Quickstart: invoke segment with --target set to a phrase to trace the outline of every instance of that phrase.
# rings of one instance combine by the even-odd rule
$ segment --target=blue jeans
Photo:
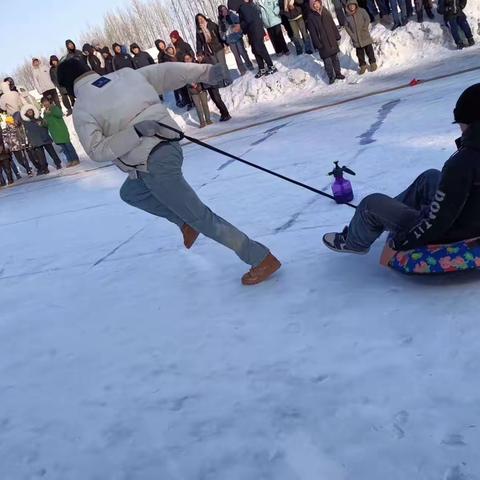
[[[422,211],[429,205],[437,190],[441,175],[439,170],[432,169],[424,172],[403,192],[395,198],[379,193],[367,196],[361,201],[350,224],[347,239],[347,247],[359,251],[368,249],[371,245],[385,230],[397,234],[405,234],[418,223],[422,215]]]
[[[73,161],[78,161],[79,159],[78,155],[74,147],[71,143],[67,143],[65,144],[61,144],[62,153],[63,153],[68,164],[69,163]]]
[[[395,24],[401,24],[406,22],[407,18],[407,13],[406,0],[389,0],[392,12],[393,19]],[[399,7],[401,12],[401,18],[398,11]]]
[[[461,38],[459,31],[461,29],[464,33],[467,40],[474,38],[466,16],[462,11],[458,16],[448,19],[447,23],[450,28],[452,36],[453,36],[454,40],[457,45],[462,45],[463,41]]]
[[[197,231],[234,251],[245,263],[256,267],[265,259],[269,252],[267,248],[261,244],[252,240],[244,233],[210,210],[199,198],[195,192],[185,179],[182,172],[183,158],[183,152],[178,142],[168,142],[161,145],[150,154],[148,161],[148,172],[138,172],[138,178],[128,178],[121,187],[120,194],[122,200],[131,205],[152,214],[166,219],[181,228],[184,224],[188,224]]]

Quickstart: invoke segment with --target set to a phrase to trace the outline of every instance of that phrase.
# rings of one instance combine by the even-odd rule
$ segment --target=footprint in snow
[[[459,434],[448,434],[442,441],[441,443],[445,445],[452,446],[465,446],[467,445],[463,439],[463,435]]]

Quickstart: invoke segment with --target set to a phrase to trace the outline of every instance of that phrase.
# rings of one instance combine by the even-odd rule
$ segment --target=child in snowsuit
[[[473,46],[475,43],[471,29],[466,16],[463,11],[466,6],[467,0],[439,0],[438,7],[438,13],[443,15],[445,23],[449,26],[450,30],[458,49],[463,49],[465,46],[458,30],[462,30],[467,40],[469,46]]]
[[[33,106],[27,105],[21,108],[21,115],[29,143],[33,150],[38,166],[38,174],[48,174],[49,172],[46,155],[46,151],[53,160],[58,170],[62,168],[61,161],[53,146],[51,137],[49,136],[48,129],[43,125],[43,121],[37,108]]]
[[[26,152],[28,145],[24,128],[21,124],[16,124],[15,120],[12,116],[8,116],[5,121],[6,125],[5,129],[3,131],[3,138],[6,149],[10,151],[15,157],[18,162],[25,170],[29,176],[33,175],[32,169],[29,163]]]
[[[200,128],[204,128],[207,125],[211,125],[212,123],[210,116],[210,112],[208,104],[208,98],[206,90],[204,88],[202,83],[194,83],[192,84],[188,84],[187,87],[196,109],[200,124]],[[184,58],[184,63],[193,63],[194,61],[192,57],[187,53]]]
[[[375,71],[377,67],[375,55],[373,47],[373,40],[369,32],[370,20],[368,13],[363,8],[359,8],[357,0],[348,0],[347,5],[347,14],[345,22],[345,30],[351,38],[353,45],[356,49],[357,57],[359,61],[359,74],[361,75],[365,73],[367,69],[365,58],[365,54],[368,56],[371,72]]]
[[[329,79],[329,83],[333,84],[337,79],[342,80],[346,78],[341,72],[340,62],[338,56],[340,51],[338,43],[341,37],[337,27],[334,22],[331,13],[323,5],[322,0],[310,0],[311,13],[308,20],[309,30],[312,37],[313,45],[319,52],[320,56],[324,62],[325,69]]]
[[[349,226],[340,233],[327,233],[323,238],[325,245],[334,251],[347,253],[366,254],[376,239],[385,231],[391,232],[390,246],[395,250],[409,250],[423,245],[451,243],[480,236],[480,170],[478,166],[480,162],[480,83],[466,89],[458,99],[453,115],[462,132],[462,136],[456,142],[458,149],[445,164],[442,171],[431,169],[424,172],[405,191],[395,198],[379,193],[369,195],[361,201]]]
[[[44,115],[44,124],[48,129],[50,135],[56,145],[60,146],[67,162],[66,167],[72,167],[80,164],[77,152],[71,142],[68,129],[63,118],[63,113],[59,107],[51,103],[48,98],[42,98],[42,104],[45,110]]]
[[[210,85],[203,83],[203,86],[209,94],[211,99],[216,106],[220,113],[220,121],[223,122],[227,121],[231,119],[229,112],[225,104],[222,99],[218,86],[214,85]],[[200,51],[197,55],[197,62],[200,64],[208,64],[213,65],[214,63],[213,59],[209,56],[205,55]]]

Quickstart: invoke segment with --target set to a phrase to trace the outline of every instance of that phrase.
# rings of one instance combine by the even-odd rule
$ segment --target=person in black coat
[[[75,103],[75,99],[73,96],[69,96],[65,88],[61,87],[58,82],[57,75],[57,71],[59,60],[57,56],[53,55],[50,58],[50,77],[52,81],[59,91],[61,96],[62,102],[65,107],[67,111],[67,116],[72,115],[72,107]]]
[[[111,46],[114,52],[113,62],[113,66],[114,72],[123,68],[130,68],[134,69],[135,67],[131,55],[127,53],[122,53],[122,48],[120,44],[115,43]]]
[[[455,141],[458,149],[444,165],[442,171],[431,169],[424,172],[402,193],[395,198],[378,193],[367,196],[359,205],[349,226],[341,233],[329,233],[324,236],[324,243],[330,248],[338,252],[367,253],[371,245],[384,231],[389,231],[392,235],[389,241],[391,249],[404,251],[427,245],[447,244],[480,237],[480,218],[478,214],[480,207],[480,84],[475,84],[466,89],[460,96],[453,113],[455,123],[459,125],[463,136]]]
[[[240,21],[240,28],[248,37],[251,47],[259,68],[259,72],[254,77],[259,78],[265,75],[269,75],[277,72],[277,70],[274,66],[270,56],[265,46],[264,39],[264,35],[265,35],[263,23],[259,9],[251,0],[245,0],[238,10]],[[266,63],[268,68],[264,68]]]
[[[100,59],[95,55],[95,50],[92,45],[87,43],[83,45],[82,50],[84,56],[86,60],[87,65],[90,69],[94,71],[100,75],[106,74],[104,68],[102,68]]]
[[[314,47],[319,51],[320,56],[324,62],[325,69],[329,79],[329,83],[333,84],[336,79],[345,79],[345,75],[342,75],[338,55],[340,50],[338,43],[341,38],[339,31],[333,20],[332,16],[326,7],[324,7],[321,0],[310,0],[311,10],[312,10],[308,18],[309,29]]]
[[[438,5],[438,13],[443,15],[445,23],[449,26],[450,30],[458,49],[463,49],[465,45],[464,44],[460,34],[461,29],[467,40],[469,46],[473,46],[475,43],[472,31],[465,14],[463,10],[466,6],[468,0],[439,0]]]
[[[158,52],[157,60],[159,64],[160,64],[165,62],[169,60],[166,57],[166,42],[160,39],[156,39],[158,40],[155,40],[155,45],[159,53]]]
[[[208,91],[213,102],[219,110],[221,116],[220,121],[223,122],[227,121],[231,119],[231,117],[227,108],[221,97],[221,95],[218,86],[204,84],[204,88]],[[214,59],[210,56],[206,55],[202,52],[197,52],[197,62],[200,64],[215,64]]]
[[[141,50],[137,43],[132,43],[130,46],[130,50],[133,55],[133,62],[135,69],[138,69],[155,63],[154,59],[151,56],[148,52]]]
[[[85,63],[86,63],[86,61],[85,57],[80,50],[76,49],[76,45],[75,44],[72,40],[68,39],[65,41],[65,45],[67,49],[67,53],[65,57],[67,59],[74,57],[79,59]]]
[[[113,72],[114,71],[113,62],[113,57],[110,52],[109,48],[106,46],[102,48],[101,49],[101,54],[104,59],[104,64],[105,74],[108,74]]]

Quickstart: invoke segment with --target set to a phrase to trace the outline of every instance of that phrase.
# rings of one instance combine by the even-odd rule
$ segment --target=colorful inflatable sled
[[[479,268],[480,270],[480,237],[462,241],[444,245],[429,245],[411,250],[407,251],[395,251],[386,245],[383,251],[380,263],[385,266],[406,274],[433,274],[455,272]]]

